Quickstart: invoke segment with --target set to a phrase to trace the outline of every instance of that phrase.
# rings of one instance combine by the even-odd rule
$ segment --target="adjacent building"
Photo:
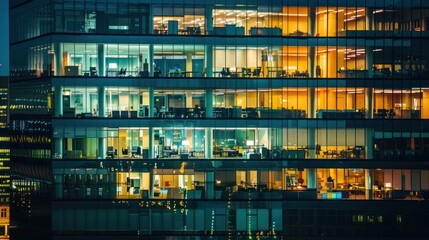
[[[8,1],[0,3],[0,31],[2,32],[2,36],[0,40],[0,239],[9,239],[9,231],[10,215],[9,211],[10,177],[10,166],[9,162],[10,158],[10,151],[9,140],[10,142],[8,119],[8,96],[9,74],[9,22]]]
[[[314,0],[240,0],[182,1],[124,0],[101,1],[89,0],[35,0],[11,3],[10,9],[11,45],[10,84],[12,185],[12,216],[17,222],[16,235],[25,237],[37,231],[54,239],[95,237],[140,239],[169,238],[181,239],[284,238],[357,238],[422,237],[427,235],[429,186],[429,61],[426,46],[429,34],[429,2],[417,0],[346,1]]]

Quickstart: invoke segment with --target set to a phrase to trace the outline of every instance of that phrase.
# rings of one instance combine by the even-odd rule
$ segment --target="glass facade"
[[[363,227],[376,237],[407,236],[424,236],[428,231],[422,227],[429,219],[418,210],[429,200],[429,80],[428,54],[425,50],[429,29],[429,4],[424,1],[299,1],[291,0],[269,1],[188,1],[116,0],[104,2],[92,0],[39,0],[10,6],[11,30],[11,156],[16,173],[13,199],[19,220],[40,221],[48,219],[51,224],[39,227],[57,236],[89,236],[101,231],[107,236],[173,237],[180,239],[219,238],[336,237],[349,231],[361,237]],[[44,214],[34,215],[20,202],[26,202]],[[47,197],[52,200],[52,204],[41,200]],[[336,225],[319,224],[327,221]]]

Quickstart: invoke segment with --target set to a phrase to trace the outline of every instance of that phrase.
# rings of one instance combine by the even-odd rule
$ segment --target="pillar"
[[[100,137],[102,138],[98,138],[98,145],[99,153],[98,157],[102,159],[106,159],[107,151],[107,139],[104,137]]]
[[[374,129],[368,128],[365,131],[365,158],[368,159],[373,159],[373,153],[374,147],[373,145]]]
[[[314,88],[308,88],[307,101],[307,110],[308,108],[307,117],[310,118],[316,118],[316,89]]]
[[[372,88],[366,88],[365,91],[365,108],[367,112],[367,113],[366,117],[372,120],[374,111],[373,107],[373,103],[374,89]]]
[[[63,177],[60,175],[56,175],[58,176],[54,176],[55,180],[55,198],[58,199],[62,199],[63,197]]]
[[[307,170],[306,168],[307,176],[307,189],[317,189],[317,169],[313,168],[308,168]],[[317,194],[317,191],[316,192]]]
[[[106,76],[105,59],[105,53],[104,44],[98,44],[97,54],[98,68],[98,76]]]
[[[153,159],[155,158],[154,149],[155,151],[154,146],[155,148],[154,143],[154,134],[153,127],[149,127],[148,131],[149,139],[149,149],[148,147],[149,153],[149,159]]]
[[[205,11],[205,19],[206,35],[208,35],[212,34],[213,30],[213,10],[212,6],[206,6]]]
[[[373,180],[374,170],[372,169],[365,169],[365,199],[368,200],[372,200],[373,198]]]
[[[63,74],[63,65],[62,67],[63,61],[63,45],[60,43],[56,43],[54,44],[55,62],[55,76],[62,76]]]
[[[366,30],[369,31],[373,31],[374,29],[374,16],[373,9],[369,8],[367,8],[366,13]]]
[[[205,91],[205,114],[206,118],[213,118],[213,91],[212,89],[208,89],[206,90]]]
[[[367,77],[369,78],[373,78],[373,47],[366,47],[365,55],[366,57],[366,61]]]
[[[205,67],[206,77],[213,77],[213,46],[207,46],[209,45],[205,46]]]
[[[149,46],[149,75],[150,77],[154,77],[154,64],[155,66],[154,59],[154,46],[155,45],[151,44]]]
[[[205,128],[205,135],[204,146],[205,158],[208,159],[212,159],[213,157],[213,146],[212,148],[213,140],[213,132],[212,134],[213,129],[211,128]]]
[[[154,33],[153,28],[154,30],[154,21],[153,23],[154,16],[153,9],[153,5],[150,5],[149,10],[148,28],[148,34],[152,34]]]
[[[106,87],[103,86],[98,88],[98,112],[97,110],[98,117],[103,118],[107,117],[106,116]]]
[[[56,87],[55,88],[55,98],[54,104],[55,108],[54,111],[55,117],[62,117],[63,115],[63,87],[59,86],[58,86]]]
[[[308,128],[308,154],[309,152],[308,158],[311,159],[315,159],[316,157],[316,129],[314,128]],[[308,168],[307,170],[306,168],[307,178],[307,189],[317,189],[317,170],[313,168]]]
[[[215,184],[214,176],[214,172],[205,172],[205,198],[208,199],[214,199],[214,182]]]
[[[317,158],[316,157],[316,129],[311,127],[309,127],[307,131],[308,131],[308,148],[309,152],[308,158],[313,159]]]
[[[54,155],[58,156],[61,160],[63,157],[63,138],[61,137],[59,138],[54,138]]]
[[[192,53],[186,53],[186,72],[192,72]],[[192,73],[189,73],[189,77],[192,77]],[[185,77],[187,77],[186,75]]]
[[[149,184],[149,198],[152,199],[154,198],[154,171],[151,167],[150,171]]]
[[[192,96],[192,91],[186,91],[186,108],[193,108],[194,106],[193,107]]]
[[[314,7],[310,7],[309,10],[308,28],[308,32],[310,36],[316,36],[316,8]]]
[[[149,102],[149,117],[152,118],[153,118],[155,114],[153,113],[155,113],[154,94],[154,89],[151,87],[148,88]]]
[[[309,47],[308,60],[309,64],[308,69],[310,79],[311,78],[316,78],[316,68],[315,63],[316,55],[316,51],[314,46],[310,46],[312,47]]]

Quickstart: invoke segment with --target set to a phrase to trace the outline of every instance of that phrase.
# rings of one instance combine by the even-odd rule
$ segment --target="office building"
[[[0,40],[0,239],[9,239],[9,231],[10,215],[9,211],[10,177],[10,148],[9,143],[10,139],[8,121],[8,96],[9,74],[9,23],[8,5],[7,1],[0,3],[0,30],[3,34]]]
[[[91,0],[35,0],[10,4],[11,46],[11,159],[14,173],[12,213],[17,222],[16,234],[30,234],[36,229],[57,239],[101,236],[105,239],[120,237],[151,239],[156,238],[198,239],[213,238],[330,238],[334,239],[399,237],[414,238],[427,236],[429,185],[429,80],[428,53],[425,49],[429,34],[429,2],[418,0],[353,1],[349,0],[238,0],[182,1],[126,0],[99,1]]]

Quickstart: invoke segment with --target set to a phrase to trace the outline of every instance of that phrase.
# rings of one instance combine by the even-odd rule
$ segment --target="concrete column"
[[[155,108],[154,99],[154,89],[151,87],[148,88],[149,102],[149,117],[152,118],[154,117]]]
[[[310,7],[309,10],[309,14],[308,12],[309,17],[308,22],[308,32],[310,36],[315,36],[316,34],[316,8],[314,7]]]
[[[152,34],[154,33],[153,28],[154,30],[154,21],[153,23],[154,16],[153,9],[153,5],[150,5],[149,10],[148,28],[148,34]]]
[[[105,51],[104,44],[98,44],[97,54],[98,68],[98,76],[106,76],[105,58]]]
[[[365,199],[368,200],[372,200],[373,198],[373,180],[374,170],[372,169],[365,169]]]
[[[154,198],[154,170],[152,169],[150,169],[149,185],[149,198],[152,199]]]
[[[63,45],[60,43],[55,43],[54,46],[55,64],[55,76],[63,76],[63,69],[64,69],[62,65],[63,63]]]
[[[308,67],[309,77],[311,78],[315,78],[316,76],[316,64],[315,66],[316,52],[315,47],[309,47],[308,62]]]
[[[149,75],[150,77],[154,77],[154,63],[155,65],[154,60],[154,46],[155,45],[151,44],[149,46]]]
[[[56,88],[55,86],[54,100],[55,98],[54,105],[55,107],[54,112],[54,116],[57,117],[62,117],[63,115],[63,87],[59,86],[57,86]]]
[[[58,199],[62,199],[63,197],[63,180],[62,176],[55,176],[55,198]]]
[[[205,46],[205,63],[206,77],[213,77],[213,46]]]
[[[192,91],[186,91],[186,108],[192,108],[194,107],[192,101]]]
[[[316,99],[316,89],[314,88],[308,88],[307,101],[307,110],[308,108],[307,117],[310,118],[316,118],[316,112],[317,108]]]
[[[186,72],[193,72],[192,71],[192,53],[186,53]],[[192,77],[192,73],[190,73],[189,76],[190,77]]]
[[[148,131],[149,139],[149,159],[153,159],[155,158],[155,154],[154,147],[155,149],[154,142],[154,134],[153,127],[149,127]]]
[[[373,117],[374,110],[373,109],[373,103],[374,89],[372,88],[366,88],[365,91],[365,108],[367,112],[367,114],[366,118],[372,119]]]
[[[106,87],[103,86],[98,88],[98,112],[97,110],[98,117],[103,118],[107,117],[106,116]]]
[[[104,159],[106,159],[107,151],[107,139],[104,137],[100,137],[102,138],[98,138],[98,142],[99,158]]]
[[[213,7],[211,6],[206,6],[205,11],[205,19],[206,35],[208,35],[212,34],[213,30]]]
[[[366,30],[369,31],[373,31],[374,29],[374,18],[373,9],[369,8],[367,8],[366,13]]]
[[[317,169],[311,168],[307,169],[306,168],[307,176],[307,189],[317,189]]]
[[[205,112],[206,118],[213,118],[213,91],[212,89],[208,89],[206,90],[205,91]]]
[[[309,153],[308,158],[312,159],[316,158],[316,129],[314,128],[308,128],[308,149]]]
[[[365,131],[365,158],[368,159],[373,159],[373,155],[374,147],[373,145],[374,129],[367,128]]]
[[[212,148],[213,140],[213,132],[212,134],[213,129],[211,128],[205,128],[205,135],[204,146],[205,158],[208,159],[212,159],[213,157],[213,146]]]
[[[365,50],[366,56],[366,61],[367,77],[369,78],[373,78],[373,47],[366,47],[366,52]]]
[[[208,199],[214,199],[214,185],[215,181],[214,176],[214,172],[205,172],[205,198]]]
[[[63,138],[54,138],[54,155],[56,155],[61,158],[63,158]]]

